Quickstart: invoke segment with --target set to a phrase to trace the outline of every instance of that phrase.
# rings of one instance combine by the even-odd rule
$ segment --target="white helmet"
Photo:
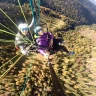
[[[23,28],[28,28],[28,25],[25,23],[21,23],[20,25],[19,23],[18,29],[21,30]]]
[[[37,32],[41,29],[43,28],[40,26],[38,26],[34,28],[34,29],[35,34]]]

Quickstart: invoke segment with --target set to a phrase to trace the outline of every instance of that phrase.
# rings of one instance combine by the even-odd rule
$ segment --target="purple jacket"
[[[49,32],[47,33],[45,33],[36,40],[37,43],[39,47],[38,50],[43,56],[45,52],[47,49],[48,51],[50,40],[53,39],[53,35]]]

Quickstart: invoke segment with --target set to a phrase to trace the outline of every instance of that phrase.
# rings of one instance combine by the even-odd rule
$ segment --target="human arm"
[[[33,13],[33,17],[31,22],[29,26],[28,24],[28,28],[30,28],[34,25],[36,17],[36,11],[34,9]]]
[[[15,38],[15,46],[19,47],[20,50],[22,54],[26,55],[30,52],[26,49],[26,42],[22,39],[25,39],[21,36],[23,35],[20,35],[18,32]]]
[[[31,22],[29,26],[28,24],[28,28],[31,28],[33,26],[34,22],[34,16]]]
[[[50,49],[53,45],[53,35],[50,31],[48,34],[49,36],[49,40],[50,38],[49,43],[49,47]]]

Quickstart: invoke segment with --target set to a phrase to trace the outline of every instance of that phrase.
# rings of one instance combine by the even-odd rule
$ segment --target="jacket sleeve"
[[[51,40],[52,38],[53,40],[53,34],[50,32],[48,32],[48,34]]]
[[[28,51],[28,49],[27,51],[24,43],[23,38],[19,38],[21,37],[20,34],[17,34],[15,38],[15,46],[18,46],[19,47],[22,54],[26,55]]]
[[[15,45],[18,46],[23,46],[24,45],[24,41],[22,36],[18,33],[17,32],[15,39]]]
[[[28,28],[31,28],[33,26],[34,22],[34,16],[31,22],[29,26],[28,24]]]

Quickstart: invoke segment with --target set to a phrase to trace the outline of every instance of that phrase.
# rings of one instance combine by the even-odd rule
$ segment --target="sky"
[[[96,6],[96,0],[88,0],[94,3]]]

